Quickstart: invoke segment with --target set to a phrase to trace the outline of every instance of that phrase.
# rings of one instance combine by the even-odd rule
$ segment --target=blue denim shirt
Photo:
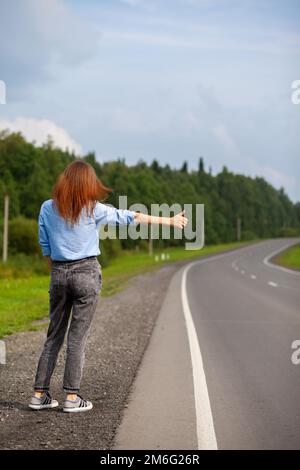
[[[73,227],[62,218],[55,207],[51,198],[42,204],[39,215],[39,241],[44,256],[50,256],[52,260],[62,261],[67,260],[75,260],[91,256],[96,256],[100,254],[99,243],[99,233],[100,225],[127,225],[133,223],[135,224],[134,217],[135,212],[127,209],[118,209],[99,202],[97,202],[93,212],[93,216],[87,216],[84,208],[78,222]]]

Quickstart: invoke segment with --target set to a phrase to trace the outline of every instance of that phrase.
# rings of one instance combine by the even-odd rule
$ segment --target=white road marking
[[[278,284],[272,281],[269,281],[268,284],[269,285],[273,287],[277,287],[278,285]]]
[[[299,239],[297,242],[291,244],[287,244],[279,249],[278,249],[274,251],[263,259],[263,263],[269,267],[276,269],[280,269],[280,270],[290,274],[299,275],[300,275],[300,272],[286,268],[282,266],[277,265],[270,262],[270,259],[274,257],[276,255],[288,248],[293,246],[295,244],[299,243]]]
[[[192,363],[194,390],[196,414],[197,440],[199,450],[218,450],[210,402],[207,385],[199,343],[194,323],[188,301],[186,287],[186,276],[188,271],[192,264],[190,264],[183,271],[181,288],[183,309],[184,313],[188,336],[190,350]]]
[[[256,279],[256,275],[251,274],[251,279]]]
[[[237,260],[234,260],[231,264],[232,268],[236,270],[234,271],[239,271],[239,269],[237,265],[236,264]]]

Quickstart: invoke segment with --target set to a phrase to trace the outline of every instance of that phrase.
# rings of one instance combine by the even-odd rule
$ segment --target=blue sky
[[[291,103],[291,83],[300,77],[300,0],[94,0],[2,0],[0,6],[0,79],[5,81],[7,89],[7,105],[0,105],[0,126],[22,131],[27,138],[40,144],[50,133],[58,146],[74,148],[78,155],[94,149],[99,162],[124,156],[129,165],[142,158],[149,162],[154,158],[178,168],[187,159],[191,168],[196,168],[199,156],[203,156],[206,164],[216,173],[226,164],[233,172],[264,177],[276,187],[283,186],[293,201],[300,200],[300,131],[300,106]]]

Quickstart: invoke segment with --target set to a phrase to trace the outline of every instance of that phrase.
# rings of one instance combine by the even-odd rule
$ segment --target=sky
[[[292,82],[300,79],[300,0],[155,0],[0,0],[0,78],[6,85],[6,104],[0,104],[0,127],[22,132],[28,140],[41,144],[51,135],[57,147],[73,149],[78,156],[94,150],[100,162],[122,157],[131,165],[141,159],[150,162],[154,159],[178,169],[186,159],[190,169],[196,169],[200,155],[216,175],[225,164],[232,172],[253,176],[261,176],[277,188],[283,187],[293,201],[300,201],[300,105],[291,103]]]

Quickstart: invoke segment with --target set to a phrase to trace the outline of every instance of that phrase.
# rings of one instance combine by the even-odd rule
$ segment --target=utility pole
[[[237,219],[237,241],[240,241],[241,239],[241,220],[239,216]]]
[[[3,260],[4,264],[7,260],[8,254],[8,228],[9,208],[9,197],[8,193],[4,193],[4,219],[3,238]]]

